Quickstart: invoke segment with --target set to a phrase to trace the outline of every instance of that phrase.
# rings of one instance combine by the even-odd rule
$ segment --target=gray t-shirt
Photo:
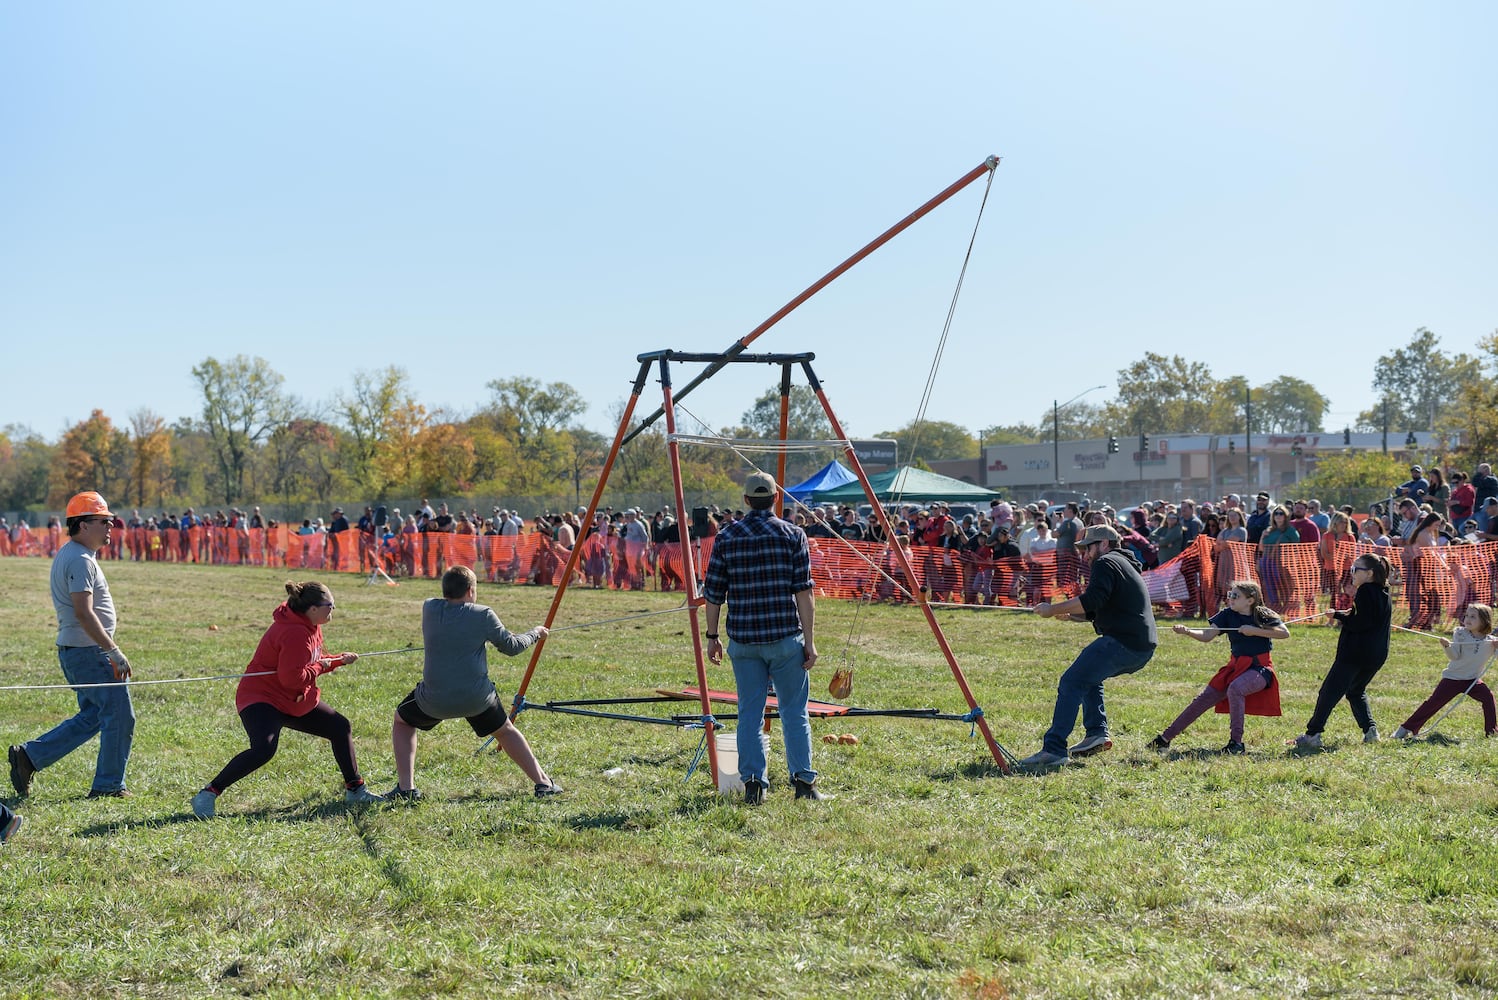
[[[73,607],[71,594],[87,592],[92,593],[92,608],[107,633],[112,637],[116,627],[116,615],[105,576],[92,551],[76,541],[70,540],[58,550],[51,565],[50,590],[58,622],[56,645],[72,647],[93,646],[95,642],[82,627]]]
[[[495,695],[495,688],[489,677],[485,645],[490,643],[507,655],[516,655],[534,644],[539,637],[534,630],[518,635],[507,630],[491,608],[471,603],[455,604],[440,597],[424,601],[422,612],[424,659],[423,679],[416,688],[416,702],[422,712],[437,719],[467,718],[483,711]]]

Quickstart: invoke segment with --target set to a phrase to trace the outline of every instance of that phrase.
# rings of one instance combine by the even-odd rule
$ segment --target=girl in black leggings
[[[1316,749],[1322,746],[1321,736],[1330,712],[1344,696],[1367,743],[1378,742],[1379,734],[1367,702],[1366,688],[1387,659],[1389,650],[1392,604],[1387,585],[1390,572],[1390,562],[1382,554],[1360,554],[1351,567],[1352,581],[1346,589],[1353,589],[1353,607],[1344,611],[1329,610],[1326,614],[1342,623],[1335,660],[1321,686],[1315,708],[1303,735],[1294,742],[1299,749]]]
[[[269,762],[275,754],[282,729],[289,728],[328,740],[345,783],[345,801],[357,804],[383,801],[383,797],[368,791],[357,767],[349,720],[321,701],[316,678],[358,659],[353,652],[328,656],[323,649],[322,628],[331,618],[335,605],[330,590],[318,582],[286,583],[287,600],[273,612],[273,624],[264,635],[239,684],[235,702],[251,746],[229,762],[218,775],[191,800],[193,813],[201,819],[214,816],[217,798],[226,788]]]

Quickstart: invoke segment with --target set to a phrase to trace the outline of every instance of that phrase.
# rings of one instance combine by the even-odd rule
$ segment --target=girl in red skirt
[[[1245,714],[1280,716],[1279,688],[1270,657],[1272,640],[1289,638],[1288,630],[1278,615],[1264,604],[1262,592],[1256,583],[1240,580],[1232,583],[1227,594],[1228,606],[1209,619],[1209,627],[1196,630],[1177,623],[1173,631],[1208,643],[1224,632],[1228,633],[1231,657],[1170,726],[1149,745],[1154,749],[1163,750],[1206,710],[1213,707],[1230,715],[1230,740],[1224,748],[1224,753],[1241,754],[1245,752],[1243,737]]]

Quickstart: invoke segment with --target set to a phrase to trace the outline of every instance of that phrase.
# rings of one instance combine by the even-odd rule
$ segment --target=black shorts
[[[507,714],[500,704],[496,695],[491,694],[488,705],[480,712],[467,717],[467,721],[478,736],[487,737],[499,730],[507,720]],[[416,700],[416,692],[414,688],[398,705],[396,711],[403,721],[415,728],[424,731],[429,731],[436,727],[442,720],[431,716],[422,711]]]

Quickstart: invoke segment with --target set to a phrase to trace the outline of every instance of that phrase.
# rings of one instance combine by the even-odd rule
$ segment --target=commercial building
[[[1252,493],[1262,489],[1280,495],[1289,486],[1313,473],[1322,455],[1384,450],[1385,440],[1381,433],[1344,433],[1340,431],[1291,434],[1217,435],[1150,435],[1144,450],[1137,435],[1112,438],[1118,450],[1110,450],[1110,438],[1025,445],[993,445],[982,448],[981,468],[974,470],[975,461],[933,463],[940,471],[1000,491],[1008,498],[1029,500],[1056,494],[1060,490],[1084,492],[1093,499],[1120,505],[1151,499],[1215,498],[1229,492]],[[1408,435],[1388,436],[1388,453],[1404,460],[1422,462],[1437,449],[1450,443],[1431,432],[1414,432],[1412,445]]]

